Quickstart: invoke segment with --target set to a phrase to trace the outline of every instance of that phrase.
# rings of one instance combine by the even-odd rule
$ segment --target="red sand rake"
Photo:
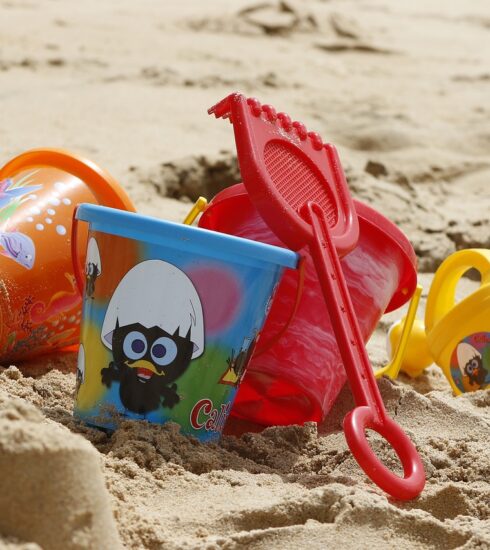
[[[323,294],[356,405],[346,416],[343,423],[346,440],[356,460],[372,481],[395,498],[405,500],[415,498],[422,490],[425,483],[425,474],[421,460],[412,442],[401,428],[387,415],[364,344],[338,257],[347,253],[356,246],[359,231],[357,217],[336,150],[332,145],[323,143],[318,134],[307,131],[301,122],[293,122],[286,113],[276,113],[273,107],[236,93],[230,95],[208,111],[218,118],[229,118],[233,124],[241,173],[251,199],[265,221],[281,241],[295,251],[308,245],[315,263]],[[376,431],[393,447],[403,465],[404,475],[399,477],[385,466],[372,450],[366,437],[367,428]]]

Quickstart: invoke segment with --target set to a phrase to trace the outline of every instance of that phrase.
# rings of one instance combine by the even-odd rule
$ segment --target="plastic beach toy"
[[[246,420],[265,425],[301,424],[307,421],[321,422],[327,414],[346,380],[345,370],[329,317],[326,313],[318,277],[308,247],[304,247],[300,252],[304,259],[305,271],[302,291],[298,300],[298,275],[294,272],[285,273],[276,293],[262,333],[261,341],[252,358],[234,404],[231,414]],[[379,213],[359,201],[354,201],[359,223],[359,238],[355,249],[341,259],[341,263],[364,342],[367,342],[383,313],[395,310],[409,299],[416,285],[416,258],[412,246],[401,230]],[[213,198],[200,219],[198,226],[279,246],[285,246],[269,228],[252,203],[242,183],[221,191]]]
[[[460,250],[448,257],[437,270],[428,294],[425,315],[425,326],[421,320],[416,321],[408,342],[408,351],[402,365],[402,370],[413,376],[417,376],[429,365],[436,362],[442,369],[456,395],[469,391],[490,388],[490,250],[482,249]],[[481,276],[480,288],[456,303],[456,288],[461,277],[471,268],[477,269]],[[397,343],[396,323],[390,333],[392,345]]]
[[[76,277],[82,291],[85,286],[78,370],[78,386],[75,415],[89,424],[112,429],[121,418],[142,419],[158,423],[173,421],[179,424],[183,433],[193,435],[204,442],[219,438],[251,355],[258,340],[274,292],[285,268],[296,268],[299,256],[291,251],[202,229],[92,205],[81,205],[75,217],[88,223],[90,228],[85,271],[77,268]],[[74,222],[72,239],[75,248],[79,222]]]
[[[206,207],[208,203],[206,198],[200,196],[197,200],[185,218],[183,222],[186,225],[192,225],[193,223],[199,215],[199,214],[203,212]]]
[[[375,378],[386,376],[393,380],[396,379],[401,369],[402,363],[406,360],[407,356],[408,341],[415,325],[415,319],[418,306],[422,292],[422,286],[417,285],[409,306],[408,311],[404,319],[399,322],[396,329],[397,335],[396,347],[393,348],[394,352],[390,351],[390,360],[388,364],[381,368],[375,370]],[[389,332],[388,337],[388,341],[390,341],[391,335]]]
[[[62,150],[39,149],[26,152],[8,162],[0,171],[0,267],[2,275],[0,283],[0,362],[5,363],[25,359],[78,343],[81,298],[76,287],[73,271],[70,248],[71,225],[74,208],[80,202],[94,202],[132,211],[133,206],[126,194],[110,175],[89,161]],[[85,257],[86,233],[81,235],[78,255]]]
[[[303,124],[291,121],[288,115],[276,112],[271,106],[263,106],[255,99],[246,99],[242,94],[232,94],[210,109],[215,116],[229,118],[233,124],[242,177],[251,199],[265,221],[283,243],[296,250],[308,245],[315,265],[332,325],[357,407],[344,418],[344,432],[351,451],[367,475],[381,488],[399,500],[414,498],[422,491],[425,481],[423,466],[415,447],[403,430],[387,415],[369,361],[350,296],[339,261],[339,256],[353,249],[358,239],[358,221],[335,148],[330,144],[325,145],[316,133],[308,133]],[[389,442],[396,452],[403,466],[404,476],[400,477],[391,472],[378,458],[370,446],[366,436],[367,428],[376,431]]]

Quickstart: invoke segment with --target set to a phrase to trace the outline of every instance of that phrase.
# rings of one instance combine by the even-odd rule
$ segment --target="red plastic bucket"
[[[307,421],[321,422],[328,413],[346,379],[341,357],[324,303],[315,269],[308,248],[299,251],[305,258],[305,275],[303,291],[296,313],[288,328],[274,344],[263,353],[253,356],[241,385],[231,415],[264,425],[302,424]],[[398,227],[375,210],[355,200],[360,226],[360,237],[356,248],[341,261],[364,341],[369,339],[382,315],[399,307],[409,300],[416,287],[416,257],[410,242]],[[199,221],[200,227],[280,246],[284,246],[267,226],[251,202],[243,185],[239,184],[222,191],[214,197]],[[284,275],[275,295],[270,312],[261,335],[261,343],[267,343],[283,330],[295,307],[298,285],[298,274],[291,272]]]

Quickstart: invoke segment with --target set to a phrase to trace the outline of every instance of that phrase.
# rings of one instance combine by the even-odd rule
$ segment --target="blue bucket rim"
[[[232,260],[234,256],[243,256],[293,269],[297,267],[299,259],[299,254],[290,250],[275,246],[239,237],[229,235],[197,227],[186,225],[136,213],[88,203],[78,205],[75,216],[77,220],[97,224],[97,230],[106,233],[142,241],[142,233],[147,233],[151,235],[158,235],[158,240],[154,238],[143,242],[158,243],[160,238],[163,244],[166,239],[187,241],[191,239],[197,244],[202,244],[208,247],[217,247],[223,253],[229,253]],[[171,236],[163,234],[165,230],[170,231]],[[116,228],[120,229],[115,233]]]

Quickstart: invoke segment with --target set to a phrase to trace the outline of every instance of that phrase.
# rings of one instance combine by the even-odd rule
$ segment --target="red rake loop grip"
[[[301,210],[301,216],[312,226],[313,238],[309,244],[332,324],[354,398],[357,407],[344,418],[344,430],[347,442],[355,458],[368,477],[387,493],[400,500],[414,499],[421,492],[425,484],[425,474],[421,460],[412,442],[400,427],[387,415],[369,360],[355,315],[336,249],[333,243],[327,220],[321,207],[309,201]],[[382,463],[370,447],[366,437],[366,429],[372,429],[384,437],[393,448],[401,461],[404,471],[404,478],[397,476]]]

